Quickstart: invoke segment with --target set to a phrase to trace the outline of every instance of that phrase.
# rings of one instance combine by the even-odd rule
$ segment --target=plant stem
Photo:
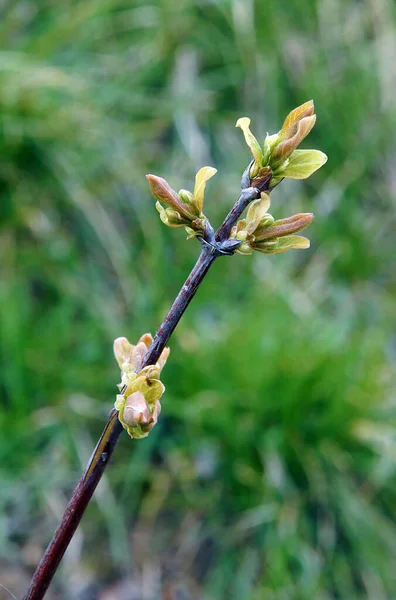
[[[238,199],[231,210],[226,217],[216,233],[216,242],[222,242],[228,239],[230,233],[232,228],[250,202],[257,197],[257,188],[248,187],[243,190],[242,191]]]
[[[73,492],[72,496],[66,508],[61,522],[55,532],[52,539],[35,572],[24,600],[38,600],[43,598],[48,587],[67,548],[108,463],[119,438],[124,429],[118,419],[118,412],[113,409],[97,446],[100,450],[100,455],[92,466],[89,477],[84,473]]]
[[[42,600],[47,589],[66,550],[109,461],[123,429],[118,419],[118,413],[114,408],[110,414],[107,423],[89,462],[86,470],[77,485],[67,506],[61,522],[55,532],[52,539],[35,572],[24,600]],[[203,244],[200,256],[162,323],[157,331],[152,344],[147,351],[141,368],[156,363],[165,346],[212,264],[221,253],[213,245]],[[228,238],[231,229],[250,201],[257,197],[257,190],[253,188],[246,188],[242,193],[216,234],[216,241],[221,242]]]
[[[190,274],[171,307],[167,315],[157,331],[153,341],[146,354],[141,368],[156,363],[188,305],[189,305],[210,267],[219,255],[213,247],[203,245],[201,253],[197,261]]]

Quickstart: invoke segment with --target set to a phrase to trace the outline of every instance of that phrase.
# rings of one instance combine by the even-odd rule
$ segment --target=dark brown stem
[[[122,426],[118,419],[118,413],[114,408],[110,414],[108,421],[89,462],[87,469],[78,483],[67,506],[61,522],[55,533],[33,576],[31,583],[24,600],[42,600],[47,589],[66,550],[109,461],[114,449],[123,430]],[[221,254],[215,246],[204,242],[200,256],[157,332],[152,343],[145,356],[142,367],[156,363],[165,346],[212,264]],[[216,234],[216,241],[221,242],[227,239],[232,227],[250,201],[257,197],[257,189],[247,188],[242,193]]]
[[[77,485],[67,506],[61,521],[34,574],[28,591],[24,598],[37,600],[43,598],[48,587],[67,548],[108,463],[119,438],[124,429],[118,419],[118,412],[113,409],[97,447],[101,447],[99,457],[92,466],[89,476],[84,473]]]
[[[222,242],[226,240],[229,236],[232,228],[243,212],[248,205],[251,201],[259,196],[259,192],[257,188],[249,187],[242,191],[240,196],[218,230],[215,237],[217,242]]]
[[[159,358],[169,339],[187,307],[190,303],[213,262],[219,255],[213,247],[203,244],[200,256],[186,281],[175,300],[164,320],[157,331],[153,341],[145,356],[142,368],[148,365],[155,364]]]

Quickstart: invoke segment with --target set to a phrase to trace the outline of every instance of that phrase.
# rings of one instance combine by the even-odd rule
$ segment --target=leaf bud
[[[266,240],[299,232],[308,226],[314,218],[312,213],[299,213],[299,214],[273,222],[272,224],[263,226],[262,223],[254,232],[255,240],[258,241]]]
[[[184,189],[180,189],[178,193],[179,196],[183,202],[191,206],[194,206],[194,198],[193,194],[189,191]]]
[[[310,247],[310,240],[302,236],[291,235],[280,238],[276,238],[272,240],[266,240],[262,242],[255,243],[254,249],[260,252],[268,254],[276,254],[284,252],[290,249],[306,249]]]
[[[151,334],[147,333],[141,336],[137,344],[132,346],[126,338],[121,337],[116,339],[114,343],[114,354],[121,369],[122,383],[117,387],[124,392],[116,396],[115,407],[119,414],[120,421],[131,437],[138,438],[145,437],[152,428],[156,424],[161,407],[159,402],[165,388],[160,379],[160,373],[169,355],[169,348],[164,349],[155,365],[149,365],[141,369],[145,354],[153,341]]]
[[[119,412],[119,418],[121,423],[131,437],[138,439],[146,437],[157,422],[161,409],[161,405],[158,399],[151,409],[143,393],[137,390],[125,398],[124,396],[117,396],[116,406]]]

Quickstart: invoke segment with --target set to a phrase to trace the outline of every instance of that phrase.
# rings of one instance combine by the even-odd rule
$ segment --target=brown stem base
[[[91,498],[111,457],[112,453],[123,430],[122,426],[118,419],[118,412],[113,409],[97,447],[101,446],[101,459],[96,461],[88,477],[84,474],[78,483],[67,506],[61,522],[55,532],[53,537],[34,574],[28,591],[23,600],[40,600],[44,595],[69,544]]]

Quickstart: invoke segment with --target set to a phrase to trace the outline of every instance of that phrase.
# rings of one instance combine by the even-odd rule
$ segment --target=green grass
[[[163,375],[167,388],[160,423],[148,439],[137,443],[123,437],[106,477],[84,519],[75,549],[65,561],[54,585],[63,599],[74,597],[83,578],[100,586],[132,575],[140,591],[146,585],[152,598],[159,597],[158,587],[187,597],[286,600],[386,600],[396,596],[396,581],[392,559],[396,550],[395,508],[396,413],[394,399],[394,266],[395,182],[393,173],[396,117],[394,100],[395,8],[391,2],[282,0],[266,2],[132,2],[98,0],[57,3],[8,0],[0,6],[0,459],[0,554],[29,571],[26,545],[45,546],[113,404],[119,373],[112,355],[112,339],[123,334],[133,340],[156,329],[198,254],[197,243],[161,225],[144,176],[148,171],[166,177],[174,187],[192,187],[195,172],[206,163],[219,168],[206,193],[207,213],[218,225],[238,194],[240,175],[249,158],[235,119],[248,114],[259,137],[278,129],[289,109],[313,97],[319,122],[304,146],[320,148],[330,156],[327,165],[306,183],[285,182],[273,193],[272,210],[276,218],[311,210],[317,216],[308,231],[312,250],[277,256],[238,257],[217,261],[171,341],[172,354]]]

